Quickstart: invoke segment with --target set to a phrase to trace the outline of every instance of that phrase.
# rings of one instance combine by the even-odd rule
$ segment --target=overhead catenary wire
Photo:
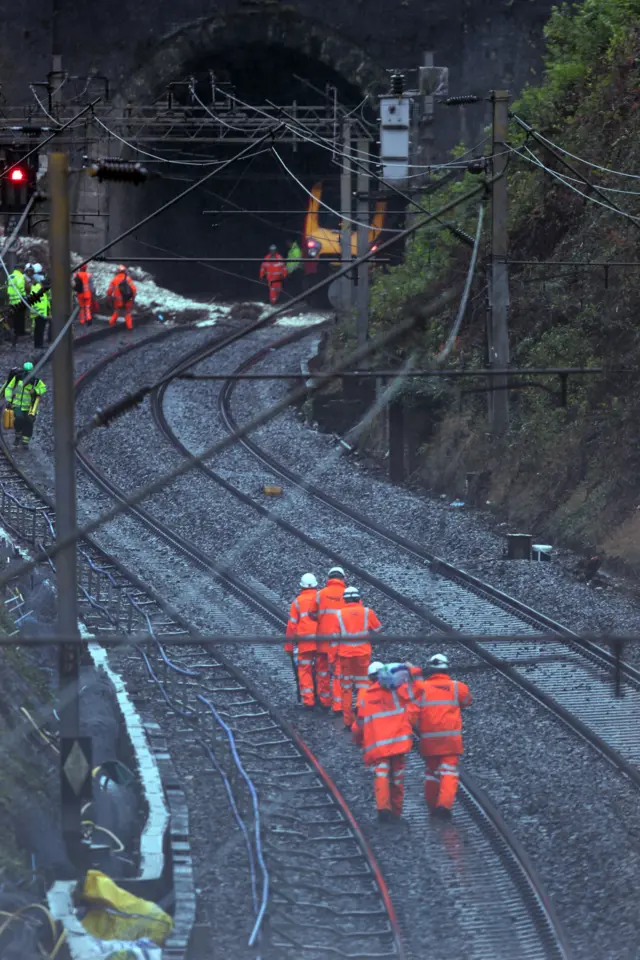
[[[5,176],[10,173],[13,169],[19,166],[32,156],[40,152],[45,146],[80,119],[86,113],[92,109],[101,99],[101,97],[97,97],[83,108],[75,115],[44,139],[37,144],[29,151],[18,160],[16,161],[4,171]]]
[[[194,166],[198,167],[217,166],[223,165],[226,161],[216,160],[203,160],[199,161],[182,159],[180,160],[160,156],[144,150],[140,147],[129,141],[111,129],[94,113],[93,120],[107,132],[111,136],[122,143],[129,148],[147,157],[155,160],[159,162],[183,166]]]
[[[271,147],[271,151],[279,162],[285,171],[309,197],[316,200],[320,205],[338,217],[342,220],[357,226],[361,226],[371,230],[377,229],[373,224],[361,222],[347,216],[341,213],[320,199],[314,196],[312,192],[308,190],[295,174],[290,169],[281,157],[275,147]],[[401,233],[403,229],[393,229],[386,228],[385,233]]]
[[[585,185],[598,195],[608,205],[631,221],[634,225],[640,227],[640,220],[621,208],[601,191],[599,187],[586,178],[581,175],[579,171],[560,155],[555,150],[552,146],[547,145],[546,148],[560,163],[574,174],[582,179]],[[543,142],[535,129],[516,116],[514,118],[520,127],[527,133],[527,137],[532,137],[539,142]],[[576,192],[582,193],[568,183],[566,184]],[[595,198],[590,197],[588,198],[595,202]],[[584,197],[589,195],[582,194]]]
[[[441,363],[447,358],[453,346],[458,335],[461,324],[465,314],[472,282],[474,277],[482,233],[484,214],[484,204],[481,204],[479,208],[475,239],[468,271],[462,296],[455,321],[444,346],[434,359],[436,363]]]
[[[43,561],[49,561],[71,544],[89,535],[135,506],[143,500],[165,488],[175,480],[193,471],[201,463],[222,452],[275,417],[297,401],[315,393],[321,388],[312,384],[293,391],[278,402],[262,411],[240,428],[207,448],[201,453],[190,458],[168,473],[124,498],[112,508],[49,547],[39,551],[29,560],[19,565],[15,569],[0,576],[0,588],[10,581],[34,569]],[[349,354],[327,374],[332,378],[338,377],[341,372],[365,359],[377,350],[386,347],[411,330],[418,322],[435,314],[445,307],[451,300],[451,294],[445,292],[409,318],[402,321],[385,334]],[[278,312],[290,309],[289,305]]]
[[[0,588],[16,577],[35,569],[42,561],[49,562],[62,550],[98,529],[180,477],[193,471],[197,466],[236,443],[240,439],[271,420],[294,403],[316,392],[320,388],[312,384],[292,392],[280,401],[259,413],[245,425],[161,477],[125,498],[109,510],[46,549],[38,551],[35,556],[12,571],[0,576]],[[410,331],[419,320],[434,315],[451,301],[451,294],[446,292],[394,327],[390,331],[344,357],[329,373],[335,377]],[[228,344],[270,323],[289,310],[292,305],[325,287],[339,277],[345,275],[354,267],[371,259],[376,253],[370,252],[337,271],[335,277],[326,278],[285,306],[274,311],[265,318],[227,339]],[[483,192],[504,174],[498,174],[465,194],[452,200],[429,217],[406,228],[403,236],[409,236],[432,220]],[[384,252],[401,239],[403,235],[397,235],[382,243],[378,252]],[[145,388],[146,394],[166,382],[167,378],[149,388]]]
[[[333,274],[292,299],[289,304],[275,310],[255,322],[226,338],[219,348],[221,349],[272,323],[293,306],[304,301],[353,269],[388,250],[400,240],[410,236],[432,221],[440,222],[442,214],[471,199],[487,189],[490,184],[504,174],[498,174],[465,194],[453,199],[437,211],[414,223],[401,232],[380,244],[376,251],[370,250],[363,256],[351,261]],[[175,378],[170,374],[154,384],[141,387],[133,393],[126,395],[105,410],[101,410],[78,432],[77,443],[95,429],[107,425],[119,416],[141,403],[148,394]]]
[[[22,212],[18,221],[9,237],[5,241],[0,252],[0,256],[4,258],[15,241],[16,241],[21,230],[30,213],[33,206],[37,199],[35,192],[29,199],[27,204]]]
[[[93,260],[98,258],[113,246],[143,227],[161,214],[207,182],[224,169],[241,159],[246,158],[252,147],[259,146],[267,140],[273,137],[279,132],[283,125],[279,124],[276,128],[267,132],[258,140],[254,143],[246,146],[235,155],[222,163],[219,167],[210,171],[179,194],[164,204],[113,239],[109,241],[75,267],[76,271],[85,266]]]
[[[556,180],[586,200],[627,219],[635,225],[640,227],[640,217],[637,217],[617,207],[596,198],[580,190],[576,187],[566,178],[562,175],[546,166],[528,147],[524,147],[531,156],[526,156],[517,149],[512,148],[512,152],[524,160],[538,167],[543,170]]]
[[[630,173],[606,167],[591,161],[572,153],[565,148],[547,138],[539,131],[535,131],[536,137],[555,149],[569,157],[592,168],[611,175],[632,179],[640,180],[640,175]],[[513,117],[520,125],[526,122],[513,113]]]
[[[349,156],[348,158],[357,169],[362,170],[377,182],[382,184],[419,211],[425,214],[430,214],[429,210],[422,204],[402,191],[369,168],[371,164],[364,164]],[[425,193],[435,192],[440,187],[446,185],[451,177],[455,177],[456,171],[450,169],[445,177],[425,189]],[[442,224],[459,239],[472,246],[474,240],[454,225]],[[311,134],[300,122],[286,114],[289,118]],[[323,146],[318,141],[317,146]]]

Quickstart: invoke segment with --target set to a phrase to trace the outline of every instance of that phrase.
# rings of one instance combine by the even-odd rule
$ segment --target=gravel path
[[[528,849],[553,896],[581,957],[632,958],[640,931],[631,880],[640,865],[640,831],[637,825],[637,793],[591,750],[565,731],[557,721],[501,678],[476,670],[461,675],[472,683],[477,704],[467,720],[467,764],[500,805],[505,817]],[[404,922],[423,947],[428,943],[435,956],[447,954],[447,943],[438,941],[446,924],[432,922],[440,907],[446,912],[447,894],[436,873],[440,866],[431,834],[423,847],[423,837],[382,831],[375,825],[370,783],[356,752],[342,732],[333,730],[331,719],[298,715],[298,727],[342,790],[371,837]],[[210,553],[236,561],[284,603],[291,597],[300,570],[309,566],[325,569],[326,561],[274,535],[272,525],[258,524],[205,478],[191,475],[189,483],[149,506],[171,516],[174,525]],[[427,501],[373,479],[350,463],[330,459],[333,442],[304,428],[293,413],[286,415],[260,433],[260,442],[295,466],[302,458],[323,468],[318,476],[338,497],[363,505],[410,536],[429,526]],[[210,578],[193,571],[184,561],[169,558],[169,549],[142,539],[136,522],[118,519],[102,535],[123,562],[161,588],[165,596],[199,626],[220,619],[220,597]],[[145,406],[92,440],[91,455],[121,483],[135,486],[176,462],[177,454],[162,445]],[[175,427],[183,426],[188,446],[197,430],[197,444],[217,430],[212,384],[189,402],[185,393],[189,385],[179,384],[168,393],[168,409]],[[194,338],[180,346],[177,341],[137,353],[114,364],[111,376],[89,390],[80,405],[105,402],[105,393],[130,378],[138,382],[146,363],[156,370],[172,356],[193,348]],[[285,656],[279,669],[267,669],[259,650],[233,651],[237,662],[294,716]],[[237,448],[214,464],[215,469],[233,470],[239,481],[257,488],[270,479]],[[236,410],[241,419],[279,393],[280,386],[242,386]],[[82,509],[87,512],[107,503],[82,480]],[[268,362],[295,369],[294,355],[304,349],[292,347],[286,354],[271,354]],[[243,357],[235,349],[222,368],[229,369]],[[586,811],[576,830],[574,809]],[[230,616],[229,630],[239,628]],[[204,410],[210,414],[201,428]],[[243,542],[250,528],[251,543]],[[455,523],[470,519],[456,515]]]

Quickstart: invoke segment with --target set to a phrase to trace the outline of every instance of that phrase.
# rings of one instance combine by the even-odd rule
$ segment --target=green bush
[[[577,108],[583,95],[591,90],[599,77],[620,57],[634,31],[640,26],[640,0],[586,0],[581,4],[564,4],[554,9],[545,30],[546,47],[545,76],[542,84],[528,87],[514,106],[514,110],[530,122],[552,127],[557,121],[566,124],[568,118]]]

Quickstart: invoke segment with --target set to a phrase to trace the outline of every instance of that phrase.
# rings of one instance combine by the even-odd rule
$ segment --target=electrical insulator
[[[392,74],[391,79],[391,94],[396,97],[403,97],[405,78],[403,74]]]
[[[466,95],[461,96],[456,96],[450,97],[442,101],[445,105],[455,105],[474,104],[480,101],[480,97],[473,95]]]
[[[42,288],[38,291],[28,294],[25,299],[29,306],[33,306],[39,302],[39,301],[51,288],[50,283],[42,284]]]
[[[116,181],[132,183],[137,185],[146,181],[149,175],[147,170],[139,163],[118,160],[104,159],[94,162],[89,169],[89,173],[92,177],[96,177],[100,182],[105,181]]]
[[[467,168],[468,172],[474,174],[479,174],[485,171],[486,167],[486,162],[485,158],[478,158],[469,162]]]

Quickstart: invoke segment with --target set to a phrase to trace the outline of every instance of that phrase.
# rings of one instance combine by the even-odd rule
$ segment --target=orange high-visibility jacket
[[[340,640],[337,653],[342,657],[358,657],[371,656],[371,645],[368,638],[374,633],[381,631],[382,627],[374,611],[359,602],[357,603],[348,603],[336,614],[340,628]]]
[[[128,305],[133,305],[137,292],[136,286],[130,276],[122,272],[118,272],[112,279],[109,284],[107,291],[107,297],[113,297],[115,308],[123,308],[124,302],[120,288],[120,284],[123,280],[127,280],[133,295],[133,299],[128,301]]]
[[[359,693],[357,704],[357,716],[351,728],[355,740],[361,746],[365,764],[372,764],[384,758],[395,755],[409,753],[412,745],[412,718],[416,710],[415,705],[404,695],[405,691],[385,689],[379,683],[375,682]]]
[[[452,680],[447,674],[438,673],[414,684],[414,696],[419,710],[418,725],[420,740],[420,753],[424,756],[463,754],[462,725],[461,709],[472,704],[472,695],[466,683]]]
[[[330,646],[330,638],[340,636],[340,626],[337,615],[344,606],[343,596],[345,588],[345,582],[336,578],[332,578],[327,581],[326,586],[317,592],[318,620],[318,652],[328,653]]]
[[[281,255],[277,252],[273,254],[268,253],[263,261],[261,265],[259,277],[261,280],[266,277],[268,284],[277,283],[281,283],[287,276],[287,272],[286,263]]]
[[[310,589],[303,589],[296,599],[291,604],[286,632],[287,643],[285,645],[285,652],[292,653],[294,640],[297,644],[299,654],[316,650],[317,612],[317,604],[316,589]]]
[[[82,293],[77,293],[78,300],[81,301],[90,303],[92,298],[91,281],[92,275],[85,268],[76,272],[75,276],[79,278],[82,284]]]

